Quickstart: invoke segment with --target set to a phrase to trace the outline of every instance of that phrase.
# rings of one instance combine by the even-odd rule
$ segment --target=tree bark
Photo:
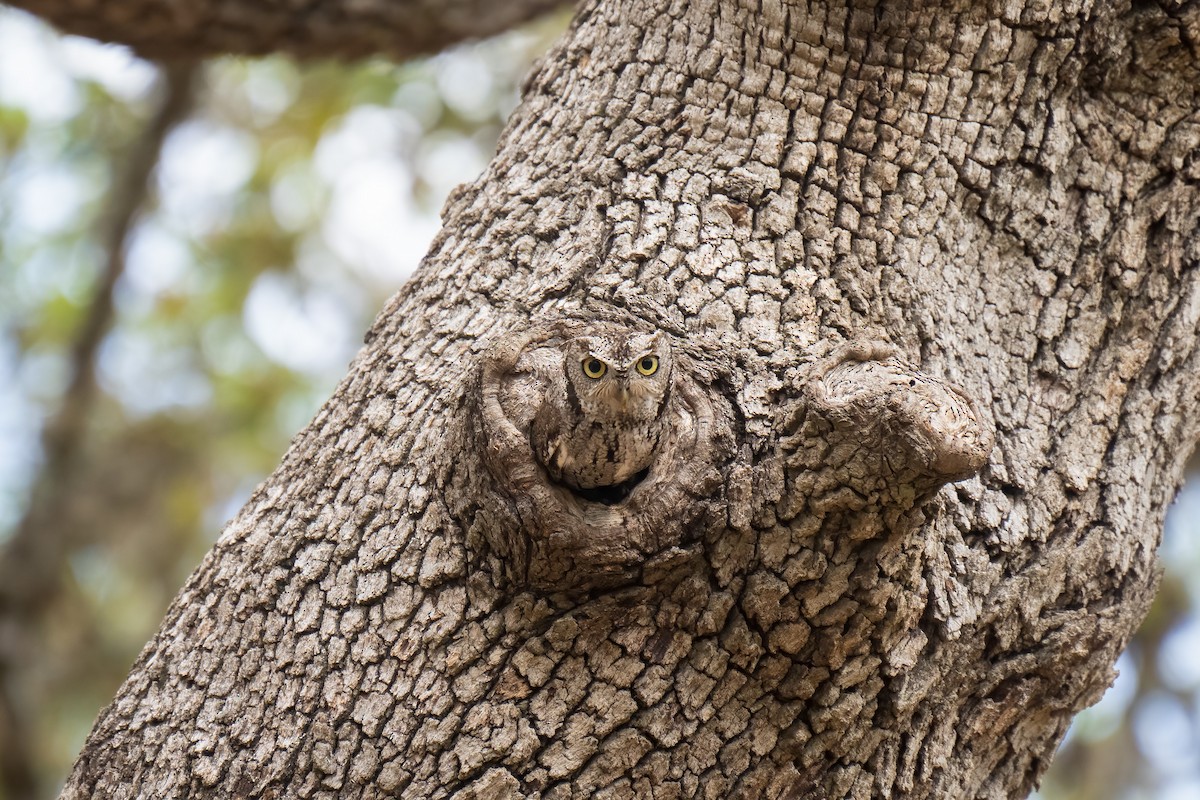
[[[1161,521],[1200,429],[1200,68],[1200,8],[1195,3],[872,5],[592,0],[534,76],[486,174],[446,202],[444,228],[419,272],[384,310],[349,375],[194,574],[84,747],[63,797],[795,797],[1019,798],[1035,785],[1074,713],[1099,698],[1154,592]],[[551,482],[527,447],[535,406],[551,393],[555,352],[572,330],[595,321],[664,331],[682,358],[670,442],[627,498],[591,499]]]
[[[405,58],[436,51],[463,40],[491,36],[564,4],[563,0],[325,0],[305,3],[284,3],[267,0],[201,0],[183,3],[166,0],[122,0],[113,3],[90,0],[10,0],[10,4],[40,15],[66,32],[131,46],[140,56],[165,60],[192,59],[227,53],[257,55],[279,52],[305,57],[357,57],[376,54]]]

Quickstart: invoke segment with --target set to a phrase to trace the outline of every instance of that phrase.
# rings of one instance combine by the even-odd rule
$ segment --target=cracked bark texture
[[[7,0],[9,4],[37,14],[66,32],[131,46],[142,57],[169,60],[192,59],[229,53],[259,55],[278,51],[305,57],[356,57],[381,53],[398,59],[433,52],[463,40],[490,36],[565,4],[562,0],[317,0],[310,2],[281,2],[270,0],[207,0],[181,3],[170,0],[119,0],[115,3],[93,0]]]
[[[776,798],[1021,798],[1035,785],[1074,713],[1099,698],[1155,590],[1161,521],[1200,429],[1200,68],[1200,8],[1194,3],[819,4],[592,0],[531,80],[489,169],[446,202],[443,230],[418,274],[384,310],[345,380],[188,582],[84,747],[63,797]],[[725,512],[679,534],[676,551],[619,586],[543,591],[510,575],[509,538],[487,535],[512,515],[471,442],[484,354],[537,319],[591,310],[629,314],[683,342],[706,336],[724,341],[731,378],[706,384],[732,416],[735,438],[710,501]]]

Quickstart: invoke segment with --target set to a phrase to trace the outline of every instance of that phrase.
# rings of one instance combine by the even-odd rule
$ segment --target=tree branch
[[[85,429],[95,396],[95,366],[98,349],[113,319],[115,286],[124,270],[128,237],[138,210],[145,204],[148,182],[168,132],[189,113],[194,95],[195,66],[182,64],[163,68],[164,87],[161,105],[131,149],[109,192],[108,213],[100,222],[97,236],[107,256],[91,302],[72,349],[72,375],[57,412],[43,430],[43,462],[27,509],[6,546],[0,552],[0,796],[13,800],[34,797],[37,782],[30,749],[33,733],[19,689],[23,667],[31,662],[28,654],[34,640],[32,634],[37,615],[57,593],[71,531],[55,518],[72,488]]]
[[[496,3],[489,0],[401,0],[397,2],[328,0],[302,4],[221,0],[183,4],[158,0],[130,0],[114,3],[85,0],[15,0],[12,4],[41,16],[64,31],[130,46],[144,57],[168,59],[196,58],[225,53],[256,55],[279,52],[308,57],[356,57],[381,54],[400,59],[437,51],[462,40],[492,36],[563,4],[562,0],[514,0]]]

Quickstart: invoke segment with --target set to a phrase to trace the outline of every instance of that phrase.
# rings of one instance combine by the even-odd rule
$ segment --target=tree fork
[[[349,375],[192,577],[85,746],[63,797],[657,797],[1020,797],[1037,782],[1073,714],[1099,697],[1154,591],[1161,521],[1200,427],[1200,126],[1196,4],[931,6],[596,0],[583,4],[569,33],[532,77],[488,171],[446,202],[443,230],[417,275],[385,308]],[[543,585],[515,579],[505,542],[464,525],[507,491],[466,436],[490,353],[539,319],[598,307],[668,332],[678,344],[717,340],[733,379],[716,379],[735,434],[718,463],[726,513],[680,535],[695,555],[574,591],[569,571]]]

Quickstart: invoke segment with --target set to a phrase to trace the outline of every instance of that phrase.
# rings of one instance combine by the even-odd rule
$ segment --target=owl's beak
[[[622,373],[619,383],[619,388],[618,395],[620,403],[623,408],[627,408],[629,404],[630,394],[630,389],[627,375]]]

